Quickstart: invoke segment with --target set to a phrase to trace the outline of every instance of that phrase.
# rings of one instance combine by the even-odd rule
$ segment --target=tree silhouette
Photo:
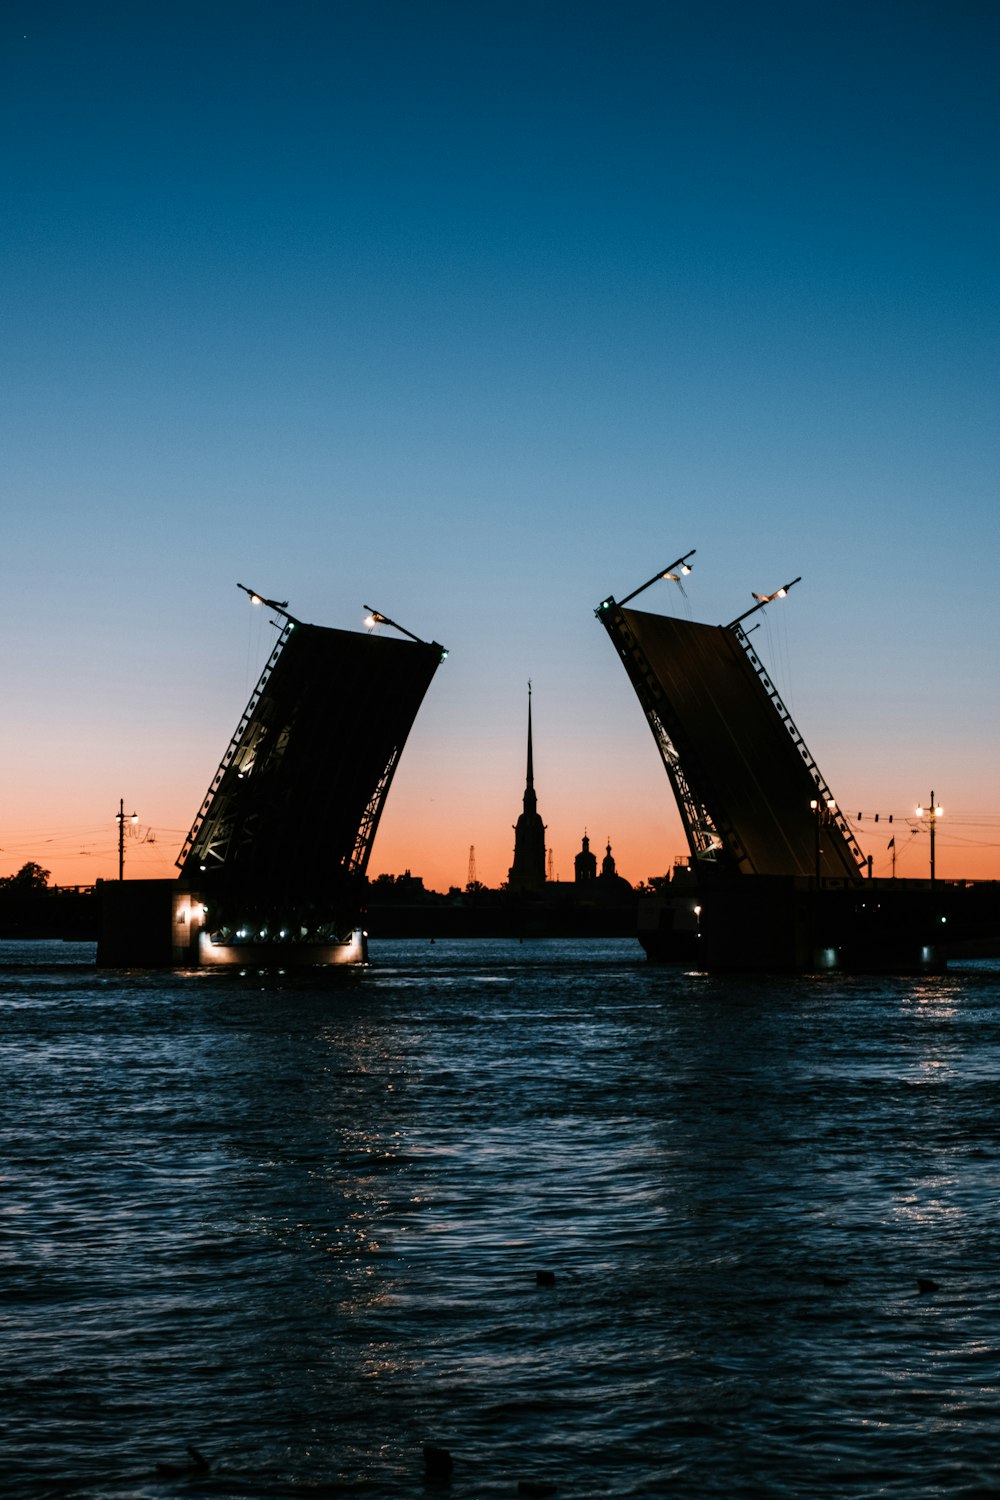
[[[0,888],[15,892],[37,892],[47,889],[50,871],[43,869],[37,862],[26,862],[15,875],[0,878]]]

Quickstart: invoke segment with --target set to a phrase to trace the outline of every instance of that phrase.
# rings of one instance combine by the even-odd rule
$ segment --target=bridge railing
[[[278,640],[265,666],[226,750],[176,861],[177,867],[183,867],[190,855],[224,777],[245,736],[266,685],[275,667],[294,625],[291,619],[285,618]]]
[[[786,727],[816,785],[819,799],[828,805],[833,802],[834,810],[831,816],[859,866],[866,866],[867,862],[858,845],[853,829],[841,811],[788,709],[741,626],[737,623],[729,627],[739,641],[773,705]]]

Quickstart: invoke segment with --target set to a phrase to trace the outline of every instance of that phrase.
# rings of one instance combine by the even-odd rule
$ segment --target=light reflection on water
[[[191,1492],[190,1478],[156,1476],[157,1461],[183,1465],[190,1442],[213,1461],[212,1494],[422,1494],[421,1443],[442,1442],[456,1455],[455,1495],[512,1495],[520,1478],[553,1482],[572,1496],[924,1496],[983,1492],[1000,1484],[995,1442],[1000,1321],[996,1080],[1000,1055],[1000,967],[985,965],[930,979],[721,980],[648,967],[632,943],[380,943],[367,971],[318,976],[96,974],[86,945],[0,944],[0,1053],[4,1099],[0,1228],[7,1494],[147,1496]],[[538,1286],[536,1270],[555,1271],[555,1286]]]

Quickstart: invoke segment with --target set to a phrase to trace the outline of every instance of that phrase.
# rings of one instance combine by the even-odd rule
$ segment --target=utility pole
[[[120,798],[119,810],[116,816],[118,824],[118,880],[123,881],[124,861],[124,848],[125,826],[124,803]],[[138,818],[134,811],[131,817],[131,823],[136,825]]]
[[[935,802],[935,795],[932,789],[929,806],[925,807],[921,806],[916,807],[917,816],[923,816],[926,811],[929,820],[930,836],[930,879],[932,886],[935,882],[935,840],[936,824],[943,811],[942,807]]]

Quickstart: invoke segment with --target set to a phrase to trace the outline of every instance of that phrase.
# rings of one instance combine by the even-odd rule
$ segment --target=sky
[[[222,3],[8,0],[1,11],[0,480],[4,522],[0,875],[35,859],[62,885],[117,875],[117,809],[139,815],[126,843],[126,876],[168,876],[275,634],[235,585],[244,582],[310,622],[360,630],[367,604],[449,649],[409,737],[376,838],[369,874],[410,870],[435,890],[466,883],[472,849],[480,881],[505,880],[524,786],[527,680],[533,683],[535,784],[556,874],[568,879],[584,830],[633,883],[666,871],[687,847],[654,741],[594,608],[696,548],[685,590],[660,582],[640,605],[725,625],[763,593],[802,577],[752,637],[798,727],[879,874],[926,875],[930,842],[913,809],[936,794],[938,875],[1000,878],[998,639],[998,205],[1000,9],[989,0],[775,0],[771,3],[523,0],[245,0]]]

